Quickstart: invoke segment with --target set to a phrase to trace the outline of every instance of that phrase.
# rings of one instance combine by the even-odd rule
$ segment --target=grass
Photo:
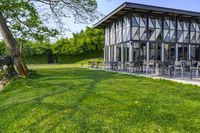
[[[37,66],[35,65],[30,67],[37,72],[27,79],[19,78],[14,78],[11,82],[0,94],[0,132],[84,132],[182,132],[200,132],[200,88],[196,86],[179,84],[174,82],[144,78],[108,72],[91,70],[71,66],[61,65],[47,65]]]
[[[87,59],[71,64],[43,64],[37,65],[39,64],[33,64],[29,65],[31,69],[48,69],[46,68],[50,69],[63,68],[75,68],[86,67],[88,66],[88,62],[103,62],[103,59],[101,58],[95,58],[91,59]]]

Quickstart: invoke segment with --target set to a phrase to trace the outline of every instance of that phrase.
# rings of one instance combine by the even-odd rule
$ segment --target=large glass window
[[[196,45],[195,55],[195,59],[196,61],[200,61],[200,45]]]
[[[195,21],[193,21],[191,22],[190,31],[191,31],[190,34],[190,42],[193,43],[200,43],[200,24]]]
[[[105,62],[109,62],[109,50],[108,46],[106,46],[104,51],[105,53],[104,52],[105,56]]]
[[[177,27],[178,29],[177,33],[178,31],[178,37],[177,35],[178,42],[182,42],[189,43],[189,22],[186,20],[178,20],[177,25],[178,23]],[[196,40],[196,37],[194,37],[195,39],[193,40]]]
[[[181,21],[179,20],[177,24],[178,24],[177,26],[178,32],[177,30],[178,33],[178,37],[177,35],[178,42],[183,42],[183,34],[184,36],[183,31],[184,25],[183,21]]]
[[[195,45],[191,45],[190,50],[190,59],[192,60],[196,60],[195,55],[196,57],[196,46]]]
[[[110,46],[110,61],[113,62],[114,60],[114,46],[112,46],[114,45]]]
[[[176,40],[176,30],[175,29],[176,25],[176,21],[174,19],[170,19],[169,23],[170,21],[170,42],[175,42]]]
[[[155,41],[156,39],[156,29],[155,31],[156,25],[156,19],[151,17],[149,19],[149,40],[151,41]]]
[[[163,37],[164,41],[169,42],[170,40],[170,19],[168,18],[164,18],[164,33]]]
[[[140,40],[147,40],[147,18],[143,16],[141,17],[140,18]]]
[[[155,43],[151,43],[149,49],[149,59],[150,61],[154,61],[156,53],[156,44]]]
[[[149,52],[150,56],[149,54],[149,60],[152,61],[156,62],[161,60],[161,44],[154,43],[150,43]]]
[[[162,34],[162,19],[160,18],[156,18],[156,41],[162,41],[162,37],[163,39]]]
[[[169,42],[175,42],[176,40],[176,32],[175,28],[176,26],[176,22],[174,18],[165,17],[164,20],[164,33],[163,37],[164,41]]]
[[[185,20],[183,23],[184,27],[183,28],[183,33],[184,35],[183,40],[185,43],[189,43],[190,40],[189,35],[189,21]]]
[[[117,46],[116,51],[116,60],[119,62],[121,62],[121,46]]]
[[[181,60],[188,60],[188,45],[180,44],[178,46],[178,59]]]
[[[140,17],[134,14],[134,16],[132,18],[132,34],[133,40],[139,40],[140,38],[140,27],[139,29],[140,25],[139,27],[140,23]]]
[[[140,50],[139,52],[140,48],[140,47],[139,43],[133,43],[133,61],[139,61],[140,57]]]
[[[142,61],[146,60],[147,54],[147,50],[146,43],[141,43],[140,46],[141,44],[140,57],[141,62]]]
[[[110,42],[111,46],[113,44],[115,44],[115,24],[114,22],[111,26],[110,35]]]
[[[150,17],[149,20],[149,40],[152,41],[162,41],[162,20],[163,19],[159,18]]]
[[[167,61],[174,61],[175,59],[175,44],[164,44],[164,60]]]
[[[127,41],[130,40],[130,20],[126,15],[123,19],[123,41]]]
[[[110,43],[110,31],[109,27],[106,27],[105,30],[105,45],[109,45]]]
[[[129,62],[129,53],[130,55],[129,50],[129,46],[130,45],[126,44],[124,46],[124,56],[125,62]]]
[[[122,22],[120,19],[118,22],[117,20],[116,27],[116,43],[118,43],[122,42]]]
[[[196,43],[196,24],[193,20],[191,23],[190,32],[191,30],[190,35],[190,42],[192,43]]]
[[[141,16],[134,14],[134,16],[132,18],[132,36],[133,40],[145,40],[149,39],[147,37],[147,31],[148,33],[147,28],[147,17],[145,16]]]
[[[198,22],[196,28],[196,37],[197,43],[200,43],[200,22]],[[200,21],[200,20],[199,19],[199,21]]]

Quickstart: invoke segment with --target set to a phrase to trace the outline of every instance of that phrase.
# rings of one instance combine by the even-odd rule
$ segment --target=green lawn
[[[26,79],[20,78],[16,78],[6,87],[4,91],[0,92],[0,132],[21,132],[25,131],[36,132],[110,132],[182,132],[200,132],[200,88],[195,86],[178,84],[170,81],[156,80],[108,72],[83,69],[71,66],[63,65],[43,65],[41,66],[32,66],[30,67],[36,71],[31,77]]]

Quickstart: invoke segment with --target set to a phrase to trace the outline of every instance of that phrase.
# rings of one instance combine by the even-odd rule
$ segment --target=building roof
[[[149,5],[139,4],[127,2],[124,3],[113,11],[98,22],[93,26],[96,28],[102,28],[106,25],[110,23],[114,20],[115,20],[120,16],[124,16],[122,15],[126,14],[131,11],[135,11],[147,13],[153,13],[161,15],[161,14],[165,15],[169,15],[180,16],[187,17],[200,18],[200,12],[189,11],[177,9],[168,8],[164,7],[153,6]]]

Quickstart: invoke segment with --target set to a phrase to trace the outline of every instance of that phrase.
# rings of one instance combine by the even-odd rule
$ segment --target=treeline
[[[83,30],[79,33],[74,33],[72,37],[73,38],[62,38],[58,40],[54,43],[53,44],[47,39],[48,40],[38,41],[23,41],[19,39],[18,40],[20,49],[24,56],[27,62],[27,63],[31,64],[42,63],[70,63],[78,61],[84,59],[82,58],[87,58],[87,59],[91,58],[102,57],[104,39],[103,30],[88,27],[84,30]],[[0,55],[5,55],[8,53],[6,49],[5,44],[4,42],[0,42]]]

